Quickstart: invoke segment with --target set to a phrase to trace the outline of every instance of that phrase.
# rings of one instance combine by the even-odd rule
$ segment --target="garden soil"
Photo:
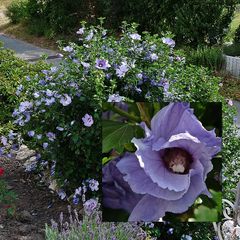
[[[35,175],[24,171],[23,165],[24,161],[4,159],[0,159],[2,168],[3,166],[5,173],[3,179],[7,182],[9,190],[14,191],[17,195],[16,206],[16,210],[13,217],[6,216],[6,208],[0,207],[0,240],[40,240],[45,239],[44,236],[45,223],[50,224],[52,218],[57,222],[62,211],[67,218],[67,207],[68,203],[59,199],[55,194],[51,193],[46,186],[41,186]]]

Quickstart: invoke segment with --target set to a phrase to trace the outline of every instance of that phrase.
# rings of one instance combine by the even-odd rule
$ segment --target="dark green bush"
[[[8,6],[7,11],[7,17],[9,17],[12,23],[16,24],[17,23],[22,22],[20,21],[25,21],[28,17],[28,8],[27,10],[28,3],[27,5],[28,1],[26,0],[15,0]]]
[[[171,31],[175,36],[176,42],[180,45],[191,45],[195,47],[201,44],[208,44],[212,45],[221,42],[226,32],[225,30],[229,25],[237,3],[237,0],[232,0],[228,1],[224,0],[202,0],[204,1],[194,0],[189,1],[181,0],[177,1],[171,0],[172,1],[166,0],[161,1],[155,0],[141,0],[143,1],[131,0],[127,1],[121,0],[97,0],[98,6],[99,14],[106,16],[112,21],[108,22],[115,27],[119,26],[122,20],[126,20],[129,22],[133,21],[139,23],[141,30],[147,30],[155,33],[159,33],[163,31]]]
[[[222,49],[219,47],[208,47],[204,46],[206,47],[199,47],[195,50],[191,48],[190,48],[186,51],[187,53],[186,60],[188,64],[192,64],[194,65],[206,67],[214,71],[216,71],[221,70],[224,63],[224,59],[222,53]]]
[[[28,24],[29,24],[30,32],[37,35],[44,35],[48,37],[53,37],[57,33],[71,33],[80,26],[80,20],[85,19],[89,20],[93,17],[94,13],[93,12],[93,8],[89,6],[89,2],[85,0],[84,1],[80,0],[54,0],[56,1],[48,0],[29,0],[27,10],[28,8],[28,13],[30,18]]]
[[[223,53],[230,56],[240,56],[240,43],[236,43],[228,46],[224,46],[223,49]]]

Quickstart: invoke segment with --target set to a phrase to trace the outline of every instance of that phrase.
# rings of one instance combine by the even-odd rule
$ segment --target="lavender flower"
[[[64,190],[63,189],[59,189],[57,193],[61,200],[64,200],[66,197],[67,196]]]
[[[28,134],[29,137],[33,137],[35,135],[35,131],[31,130],[33,131],[29,131]]]
[[[19,112],[22,113],[26,111],[27,109],[31,109],[33,107],[33,103],[28,101],[24,101],[26,102],[21,102],[19,108]]]
[[[181,240],[192,240],[192,237],[189,235],[182,235],[181,238]]]
[[[134,40],[141,40],[141,35],[137,34],[138,33],[134,33],[129,35],[131,39],[132,38]]]
[[[173,39],[169,38],[167,38],[163,37],[162,40],[162,42],[173,48],[175,45],[175,41]]]
[[[85,40],[89,41],[93,38],[94,34],[92,30],[91,30],[89,34],[86,36]]]
[[[73,50],[73,48],[69,46],[67,46],[63,48],[63,51],[68,52],[72,52]]]
[[[86,62],[81,62],[82,66],[85,68],[89,68],[90,66],[90,64]]]
[[[172,235],[174,231],[174,229],[173,228],[169,228],[167,232],[167,234]]]
[[[97,200],[94,199],[90,199],[88,200],[83,204],[84,208],[85,211],[88,216],[89,216],[93,213],[96,208],[97,208],[98,204]]]
[[[116,209],[121,207],[130,213],[129,221],[156,221],[165,216],[165,212],[180,213],[186,212],[200,194],[210,195],[206,186],[205,182],[207,175],[213,168],[211,161],[212,157],[218,153],[221,149],[221,138],[216,137],[214,130],[208,131],[205,129],[193,113],[188,104],[179,102],[180,103],[172,103],[165,107],[155,115],[151,121],[151,131],[144,122],[140,125],[145,131],[145,138],[139,139],[133,138],[132,141],[137,149],[135,153],[127,153],[123,156],[112,161],[103,167],[103,202],[104,206]]]
[[[75,204],[75,205],[79,204],[80,200],[77,196],[74,195],[73,200],[73,204]]]
[[[19,85],[17,88],[16,95],[19,96],[23,89],[23,85]]]
[[[158,55],[154,53],[152,53],[150,54],[150,58],[153,62],[154,61],[158,60]]]
[[[9,140],[14,140],[15,138],[16,135],[17,137],[17,133],[14,133],[13,130],[10,130],[10,131],[8,135]]]
[[[48,146],[48,143],[46,142],[43,143],[43,147],[45,150]]]
[[[54,97],[50,97],[52,98],[46,98],[45,100],[45,104],[46,106],[50,106],[56,101]]]
[[[49,132],[45,135],[48,137],[49,141],[53,141],[52,142],[56,139],[56,135],[52,132]]]
[[[8,145],[7,144],[7,138],[4,136],[1,137],[1,142],[3,145],[4,146]]]
[[[129,67],[126,62],[122,62],[122,63],[116,70],[116,75],[120,78],[124,77],[127,72],[128,72],[129,68]]]
[[[36,134],[36,137],[39,141],[42,137],[42,134],[38,134],[37,136]]]
[[[39,92],[34,92],[33,95],[35,98],[39,98],[40,96]]]
[[[125,97],[121,96],[118,94],[113,94],[109,96],[108,101],[109,102],[119,102],[124,101]]]
[[[93,179],[89,180],[89,186],[92,192],[93,191],[98,191],[99,189],[98,185],[99,187],[99,182]]]
[[[110,67],[112,66],[108,63],[108,60],[101,59],[97,59],[96,62],[96,63],[95,67],[99,69],[106,70]]]
[[[85,28],[83,27],[79,29],[76,33],[80,35],[84,34],[84,32]]]
[[[56,129],[60,131],[64,131],[64,128],[57,126]]]
[[[60,103],[64,106],[69,106],[67,105],[71,104],[72,100],[70,96],[67,94],[63,94],[63,95],[60,100]]]
[[[91,127],[94,122],[92,116],[88,114],[84,114],[86,115],[82,118],[82,120],[84,124],[84,126],[89,127]]]

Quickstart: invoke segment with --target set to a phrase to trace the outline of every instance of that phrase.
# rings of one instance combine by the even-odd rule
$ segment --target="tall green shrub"
[[[153,0],[141,0],[143,1],[131,0],[127,1],[121,0],[97,0],[99,12],[99,14],[103,14],[111,19],[111,24],[118,26],[122,20],[139,22],[141,30],[149,30],[155,33],[159,33],[163,31],[170,31],[174,33],[179,44],[189,44],[196,47],[200,44],[208,44],[212,45],[218,42],[221,42],[231,21],[231,18],[234,12],[237,2],[236,0],[232,0],[228,1],[224,0],[205,0],[201,1],[197,0],[192,0],[188,1],[182,0],[165,0],[161,1]]]

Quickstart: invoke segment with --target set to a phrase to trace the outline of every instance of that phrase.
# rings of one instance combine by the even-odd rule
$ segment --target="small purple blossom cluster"
[[[137,33],[135,25],[125,25],[120,40],[106,35],[107,31],[99,26],[96,28],[92,27],[88,28],[84,22],[82,26],[76,33],[81,37],[79,39],[82,43],[83,47],[80,52],[75,46],[75,44],[71,44],[63,49],[67,60],[83,68],[83,79],[87,79],[91,76],[91,72],[95,72],[96,78],[105,79],[112,84],[111,91],[106,95],[111,95],[116,90],[125,96],[140,95],[144,93],[146,98],[153,97],[157,90],[159,98],[159,92],[163,92],[166,98],[170,96],[168,87],[164,87],[169,85],[172,79],[169,73],[175,64],[180,65],[186,60],[178,54],[178,50],[174,54],[175,41],[168,36],[161,38],[157,36],[153,37],[149,35],[143,36]],[[79,53],[85,57],[78,60]],[[162,73],[165,73],[165,78],[160,77]]]
[[[4,157],[11,158],[13,157],[12,151],[17,151],[19,148],[18,140],[20,136],[18,136],[20,135],[12,130],[11,129],[7,136],[0,136],[0,157]]]
[[[97,180],[93,179],[88,179],[84,181],[83,180],[82,186],[81,186],[76,189],[75,188],[75,192],[73,196],[73,203],[76,205],[80,203],[80,197],[83,203],[84,203],[86,199],[86,194],[88,190],[88,189],[92,192],[97,192],[99,189],[99,182]]]

